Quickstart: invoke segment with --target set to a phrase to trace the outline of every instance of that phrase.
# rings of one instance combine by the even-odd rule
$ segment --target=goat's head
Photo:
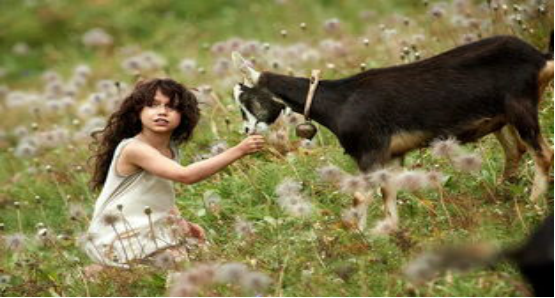
[[[260,132],[266,130],[270,124],[276,121],[285,105],[276,100],[273,94],[262,87],[258,86],[258,80],[261,74],[253,69],[251,65],[238,53],[234,52],[232,56],[235,65],[241,72],[243,76],[244,82],[235,85],[233,97],[240,108],[243,119],[244,129],[245,133],[251,133]]]

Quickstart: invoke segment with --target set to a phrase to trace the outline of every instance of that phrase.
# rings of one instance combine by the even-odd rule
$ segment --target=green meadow
[[[5,296],[163,296],[171,293],[166,287],[167,269],[139,266],[126,270],[112,268],[92,276],[85,270],[92,262],[80,248],[98,193],[90,190],[91,165],[90,132],[100,129],[126,93],[140,78],[171,77],[195,89],[203,115],[191,141],[181,148],[181,163],[185,165],[214,154],[222,146],[233,146],[243,139],[241,114],[232,96],[233,86],[242,79],[231,60],[231,52],[240,51],[257,69],[307,77],[312,69],[322,69],[322,79],[342,78],[369,69],[414,62],[479,39],[500,34],[516,35],[545,52],[553,25],[553,1],[469,0],[438,1],[414,0],[333,1],[329,0],[194,1],[0,0],[0,219],[0,295]],[[237,283],[205,285],[193,294],[203,296],[527,296],[531,294],[515,267],[506,261],[461,272],[449,271],[421,284],[409,281],[404,268],[418,255],[433,248],[460,243],[489,243],[497,247],[514,248],[553,210],[553,183],[539,202],[529,201],[534,173],[533,159],[527,153],[522,160],[516,178],[503,181],[504,152],[493,134],[463,148],[478,158],[479,168],[468,172],[437,156],[428,147],[406,155],[402,171],[442,172],[442,187],[399,192],[397,199],[400,218],[399,229],[389,234],[376,233],[375,225],[384,218],[382,198],[377,189],[370,190],[367,215],[359,228],[353,228],[345,214],[353,204],[353,194],[345,184],[328,182],[321,174],[322,167],[337,166],[347,178],[359,175],[356,165],[344,152],[334,135],[323,126],[309,145],[294,135],[300,115],[288,115],[266,133],[269,148],[238,161],[211,178],[193,185],[176,185],[177,204],[184,217],[206,229],[209,244],[201,248],[191,245],[189,262],[181,264],[180,270],[192,270],[202,264],[240,263],[269,278],[261,287],[253,289]],[[296,190],[310,206],[302,212],[291,212],[280,203],[280,189],[288,178],[301,188]],[[542,95],[539,121],[548,144],[553,145],[553,84]]]

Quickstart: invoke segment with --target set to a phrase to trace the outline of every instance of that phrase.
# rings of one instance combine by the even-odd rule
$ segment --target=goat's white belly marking
[[[391,137],[390,145],[389,147],[389,151],[391,155],[395,155],[402,154],[406,152],[416,148],[421,147],[423,143],[429,139],[429,134],[419,131],[413,131],[411,132],[405,131],[394,134]]]

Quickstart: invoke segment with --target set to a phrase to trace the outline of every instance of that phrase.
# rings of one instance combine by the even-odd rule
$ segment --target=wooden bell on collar
[[[298,137],[310,140],[315,136],[318,131],[316,127],[312,122],[309,116],[309,113],[313,97],[319,81],[320,70],[313,70],[311,76],[310,80],[310,84],[305,105],[304,114],[306,121],[296,126],[296,134]]]
[[[312,122],[311,120],[308,120],[296,126],[296,134],[298,137],[310,140],[315,136],[317,132],[317,128],[316,127]]]

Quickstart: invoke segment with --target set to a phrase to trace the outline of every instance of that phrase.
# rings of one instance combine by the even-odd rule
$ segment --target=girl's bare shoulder
[[[122,150],[121,155],[122,159],[128,159],[142,158],[146,158],[150,155],[159,153],[158,151],[147,143],[137,140],[131,140]]]

